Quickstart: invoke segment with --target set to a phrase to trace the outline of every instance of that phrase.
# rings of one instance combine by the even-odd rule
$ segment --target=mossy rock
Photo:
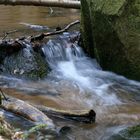
[[[140,125],[138,125],[136,126],[127,128],[127,129],[121,132],[123,136],[124,135],[126,137],[134,139],[140,139]]]
[[[38,79],[46,77],[48,72],[48,66],[46,60],[45,62],[45,58],[42,57],[41,54],[34,51],[31,46],[26,46],[28,47],[24,48],[17,52],[12,54],[13,55],[8,56],[4,59],[2,69],[3,73],[11,75],[17,77],[31,79]]]
[[[140,140],[140,125],[136,125],[138,126],[128,127],[128,128],[121,131],[117,134],[113,135],[109,140]]]
[[[81,1],[82,7],[82,25],[81,29],[84,39],[83,38],[84,44],[84,46],[87,51],[91,56],[95,56],[100,64],[104,70],[107,70],[112,71],[125,76],[128,78],[140,81],[140,0],[83,0]]]

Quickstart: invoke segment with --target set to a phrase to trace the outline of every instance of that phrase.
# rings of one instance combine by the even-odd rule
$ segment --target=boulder
[[[112,71],[118,74],[124,75],[128,78],[140,81],[140,0],[83,0],[81,1],[82,9],[82,18],[81,22],[82,24],[81,29],[83,37],[84,47],[90,55],[96,58],[100,64],[103,69],[106,70]]]
[[[11,75],[17,77],[31,79],[36,79],[45,78],[43,77],[47,76],[48,68],[47,61],[46,63],[45,58],[42,57],[40,53],[34,51],[32,46],[28,44],[26,44],[23,48],[10,54],[11,55],[4,55],[6,56],[1,63],[1,68],[2,74]],[[2,51],[1,52],[2,54]]]

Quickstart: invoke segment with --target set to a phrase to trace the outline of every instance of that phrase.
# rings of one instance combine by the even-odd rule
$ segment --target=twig
[[[75,25],[80,23],[80,21],[78,20],[75,21],[67,25],[65,28],[58,31],[53,32],[43,33],[34,37],[31,37],[31,42],[38,41],[36,40],[41,40],[45,37],[53,35],[55,35],[65,32],[70,28]]]
[[[6,100],[7,102],[8,99],[5,95],[1,88],[0,89],[1,95],[3,96],[4,100]]]
[[[52,7],[49,7],[50,11],[50,17],[52,15],[54,11]]]
[[[5,32],[5,34],[3,38],[1,39],[3,40],[10,34],[17,32],[17,30],[12,30],[14,31]]]

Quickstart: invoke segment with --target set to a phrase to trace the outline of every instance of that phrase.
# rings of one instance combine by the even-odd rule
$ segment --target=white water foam
[[[114,76],[116,75],[108,72],[106,72],[102,71],[96,60],[90,58],[85,55],[80,47],[75,43],[72,44],[67,41],[63,41],[58,39],[59,40],[50,40],[45,46],[44,44],[43,50],[46,57],[46,59],[52,69],[53,74],[56,74],[56,77],[62,78],[62,79],[74,81],[79,87],[87,92],[91,95],[91,98],[97,95],[99,99],[101,104],[116,104],[120,103],[119,99],[117,97],[113,92],[109,91],[109,87],[112,83],[108,81],[110,80],[104,79],[110,76]],[[92,100],[88,100],[89,104],[93,101]],[[105,76],[108,75],[107,77]]]

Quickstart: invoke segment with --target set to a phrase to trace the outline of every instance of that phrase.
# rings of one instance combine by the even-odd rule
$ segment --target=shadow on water
[[[80,47],[76,43],[72,44],[66,39],[64,41],[63,37],[69,36],[69,33],[65,33],[56,39],[49,40],[47,44],[44,44],[43,49],[47,61],[52,70],[51,71],[46,79],[41,81],[31,81],[23,80],[11,77],[4,76],[0,75],[0,84],[4,92],[14,97],[36,104],[40,105],[44,105],[55,108],[60,109],[67,110],[71,110],[94,109],[97,114],[96,123],[94,124],[85,124],[73,122],[72,121],[60,120],[55,119],[55,122],[58,127],[67,126],[71,127],[71,131],[62,139],[79,140],[107,140],[112,135],[122,129],[130,125],[134,125],[140,123],[140,83],[135,81],[129,80],[122,76],[117,75],[111,72],[103,71],[95,60],[88,57],[86,55]],[[56,26],[58,19],[60,25],[63,25],[78,18],[79,17],[79,13],[75,11],[71,11],[76,14],[70,14],[69,10],[56,10],[58,14],[47,17],[47,15],[49,12],[47,8],[35,8],[31,9],[26,7],[25,11],[23,7],[16,7],[15,9],[12,7],[1,7],[0,11],[3,11],[5,15],[1,15],[3,20],[0,21],[0,25],[3,25],[3,29],[1,29],[1,33],[5,30],[13,29],[17,28],[26,30],[26,33],[30,34],[31,33],[25,25],[18,23],[31,23],[35,25],[41,25],[51,27]],[[15,122],[17,122],[17,126],[19,126],[19,121],[15,117]],[[12,14],[9,13],[13,10]],[[27,13],[31,13],[28,16]]]

